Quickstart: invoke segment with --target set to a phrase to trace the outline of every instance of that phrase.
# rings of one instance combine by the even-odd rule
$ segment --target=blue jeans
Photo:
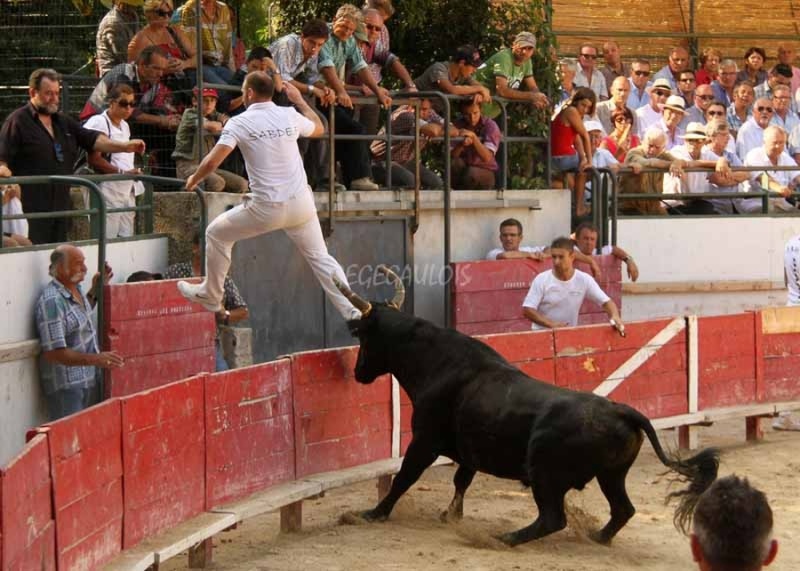
[[[94,405],[100,402],[99,383],[86,388],[69,388],[60,390],[45,396],[48,413],[51,422],[81,411]]]
[[[215,343],[215,371],[220,372],[229,370],[230,367],[225,359],[223,351],[220,343],[218,339]]]

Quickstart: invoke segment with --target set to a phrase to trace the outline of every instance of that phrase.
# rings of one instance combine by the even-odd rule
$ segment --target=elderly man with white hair
[[[739,167],[743,165],[742,161],[734,151],[727,147],[731,137],[730,126],[723,120],[715,120],[709,122],[706,126],[707,143],[703,150],[715,159],[725,158],[731,167]],[[730,171],[726,173],[711,173],[708,177],[710,192],[715,193],[727,192],[736,193],[741,191],[741,184],[749,179],[749,173],[741,171]],[[734,205],[740,201],[726,199],[710,199],[715,211],[720,214],[733,214],[737,212]]]
[[[733,104],[734,89],[736,85],[736,77],[738,73],[738,67],[735,61],[731,59],[724,59],[720,64],[719,78],[710,83],[716,100],[720,101],[725,104],[726,108]]]
[[[764,134],[765,130],[771,123],[774,113],[774,107],[771,99],[761,97],[757,99],[753,105],[752,112],[752,116],[742,125],[737,134],[736,143],[736,151],[740,158],[745,159],[751,150],[762,147],[764,140]]]
[[[685,101],[681,96],[673,95],[668,98],[666,102],[662,105],[662,118],[652,126],[664,132],[666,139],[666,151],[680,144],[684,131],[682,124],[687,114],[685,107]]]
[[[574,59],[568,58],[562,58],[559,62],[559,77],[560,81],[559,92],[556,103],[562,103],[568,100],[571,96],[575,89],[574,79],[577,73],[578,65]]]
[[[620,175],[620,194],[640,194],[644,193],[661,195],[663,191],[664,172],[641,172],[645,168],[670,169],[671,174],[680,175],[683,171],[683,162],[675,159],[666,149],[666,136],[659,128],[651,127],[645,133],[640,145],[632,149],[627,153],[623,166],[630,167],[631,172],[625,172]],[[620,212],[624,214],[666,214],[666,210],[660,201],[639,199],[629,200],[619,199]]]
[[[600,121],[606,133],[611,133],[614,129],[614,124],[612,120],[612,113],[616,110],[623,110],[626,108],[628,97],[630,93],[630,84],[625,77],[619,76],[612,81],[610,89],[610,99],[597,103],[595,111],[596,119]],[[632,129],[636,130],[635,116]]]
[[[658,123],[662,116],[662,107],[667,100],[672,94],[672,90],[668,81],[664,78],[655,81],[649,89],[649,104],[636,109],[635,114],[635,120],[637,127],[637,134],[641,140],[648,128]]]
[[[750,187],[751,191],[767,190],[781,194],[781,198],[769,198],[769,211],[774,212],[797,212],[797,207],[786,200],[791,194],[800,181],[800,170],[772,170],[768,167],[799,167],[786,151],[787,134],[782,128],[770,124],[764,131],[764,138],[762,146],[752,149],[747,155],[744,161],[744,166],[764,167],[764,170],[750,172]],[[762,207],[762,198],[757,198],[743,199],[737,207],[741,212],[759,212]]]

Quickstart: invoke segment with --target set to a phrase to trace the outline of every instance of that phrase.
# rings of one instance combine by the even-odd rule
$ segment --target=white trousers
[[[224,279],[230,268],[232,250],[235,242],[282,229],[298,248],[310,266],[331,302],[345,320],[358,319],[362,315],[334,285],[331,276],[334,271],[343,284],[348,281],[340,265],[328,252],[321,230],[311,190],[307,188],[284,202],[270,202],[254,194],[242,204],[218,216],[209,226],[206,233],[206,277],[202,285],[204,293],[213,301],[222,302],[224,291]]]

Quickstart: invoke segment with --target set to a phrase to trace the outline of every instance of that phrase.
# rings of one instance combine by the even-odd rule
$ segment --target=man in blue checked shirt
[[[96,333],[92,319],[92,311],[96,303],[96,292],[100,284],[99,273],[94,276],[91,290],[85,295],[80,285],[87,273],[84,256],[80,248],[67,244],[58,246],[51,254],[49,272],[53,278],[44,289],[35,306],[35,321],[41,345],[40,366],[40,378],[45,395],[49,418],[53,421],[80,411],[99,402],[101,398],[99,384],[97,380],[98,368],[115,368],[123,365],[123,359],[116,352],[100,352]],[[114,275],[106,264],[104,282]]]

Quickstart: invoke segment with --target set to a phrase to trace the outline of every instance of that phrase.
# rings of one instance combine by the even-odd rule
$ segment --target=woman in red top
[[[564,173],[566,178],[570,177],[565,171],[577,170],[570,185],[573,190],[573,197],[575,216],[580,218],[588,213],[584,199],[584,192],[587,176],[585,171],[591,167],[591,156],[592,148],[588,133],[583,125],[583,116],[593,116],[597,97],[592,90],[586,87],[579,87],[561,109],[556,114],[552,120],[550,137],[552,165],[556,173]]]
[[[713,81],[717,80],[719,76],[719,66],[722,55],[720,51],[715,48],[705,48],[700,57],[701,69],[696,71],[695,76],[697,85],[709,84]]]
[[[616,109],[611,113],[611,117],[614,127],[613,132],[606,137],[601,144],[599,148],[605,148],[620,162],[624,162],[625,156],[630,149],[637,147],[640,143],[638,136],[632,133],[633,119],[633,114],[629,108],[626,107],[622,109]]]

